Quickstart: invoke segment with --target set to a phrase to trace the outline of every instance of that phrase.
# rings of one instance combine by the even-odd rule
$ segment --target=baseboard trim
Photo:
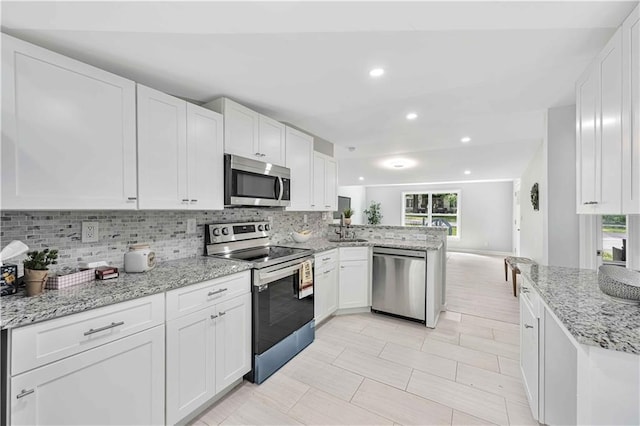
[[[511,252],[494,251],[488,250],[465,249],[459,248],[448,248],[447,252],[457,252],[474,254],[494,256],[513,256],[515,255]]]

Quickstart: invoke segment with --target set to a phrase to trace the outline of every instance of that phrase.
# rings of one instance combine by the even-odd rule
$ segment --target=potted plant
[[[347,225],[351,225],[351,217],[354,213],[354,211],[350,208],[345,208],[342,213],[343,213],[344,217],[344,224]]]
[[[380,203],[372,202],[369,208],[363,212],[367,215],[367,220],[368,224],[373,225],[377,225],[381,223],[382,216],[381,211]]]
[[[58,254],[58,250],[53,250],[45,249],[41,251],[32,251],[27,253],[29,259],[23,260],[24,268],[24,280],[26,288],[27,296],[33,296],[41,294],[43,292],[47,278],[49,265],[57,263]]]

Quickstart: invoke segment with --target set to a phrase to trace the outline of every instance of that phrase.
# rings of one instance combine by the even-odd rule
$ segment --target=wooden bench
[[[536,264],[532,259],[522,257],[509,256],[504,259],[505,281],[508,281],[508,267],[510,267],[512,271],[512,275],[513,289],[514,297],[517,297],[517,286],[516,275],[520,273],[518,266],[518,264]]]

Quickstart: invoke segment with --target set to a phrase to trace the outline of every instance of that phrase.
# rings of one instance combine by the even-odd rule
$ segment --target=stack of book
[[[117,278],[119,275],[118,268],[110,266],[100,266],[95,269],[95,273],[96,279],[103,280],[111,279],[113,278]]]

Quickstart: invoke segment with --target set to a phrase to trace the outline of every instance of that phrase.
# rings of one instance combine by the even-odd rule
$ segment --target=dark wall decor
[[[539,209],[539,192],[538,183],[534,183],[531,189],[530,193],[531,201],[534,211],[538,211]]]

